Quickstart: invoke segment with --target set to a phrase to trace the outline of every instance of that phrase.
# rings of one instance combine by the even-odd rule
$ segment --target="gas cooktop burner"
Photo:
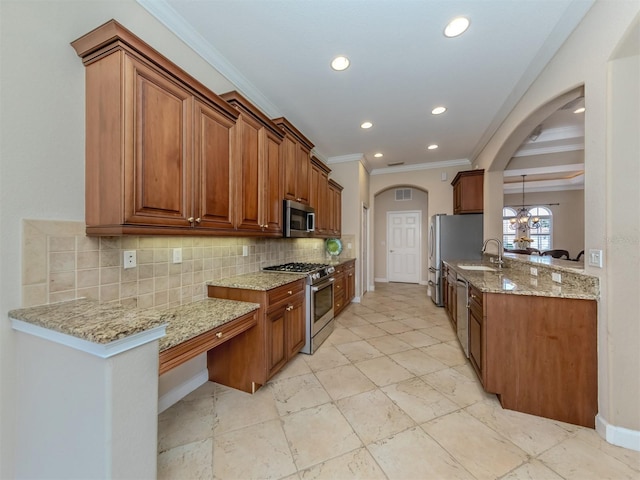
[[[328,266],[326,264],[316,263],[294,263],[296,262],[272,266],[263,268],[263,270],[280,272],[285,272],[304,273],[313,272],[317,270]]]

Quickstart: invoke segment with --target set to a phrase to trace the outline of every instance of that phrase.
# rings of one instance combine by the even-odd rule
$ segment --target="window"
[[[516,231],[511,228],[510,219],[516,216],[517,212],[512,208],[506,206],[503,210],[503,242],[504,248],[513,249],[516,235]]]
[[[532,240],[530,247],[542,251],[552,249],[552,213],[548,208],[540,206],[530,208],[531,216],[540,218],[540,227],[533,229],[529,229],[528,235]],[[517,215],[517,211],[509,206],[503,209],[503,243],[505,248],[510,249],[515,249],[514,241],[518,235],[517,231],[511,228],[510,219]]]
[[[539,206],[540,207],[534,207],[530,209],[532,216],[540,218],[540,226],[535,229],[530,229],[529,234],[533,241],[531,247],[543,251],[552,249],[552,213],[548,208]]]

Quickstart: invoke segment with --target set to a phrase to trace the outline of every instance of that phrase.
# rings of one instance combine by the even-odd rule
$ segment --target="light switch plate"
[[[593,266],[595,267],[602,268],[603,266],[603,252],[602,250],[594,249],[590,249],[589,251],[588,262],[589,266]]]
[[[175,265],[176,264],[182,263],[182,248],[174,248],[172,252],[172,261]]]
[[[246,245],[244,245],[243,248],[242,256],[247,257],[249,253],[249,247]]]
[[[537,268],[533,267],[530,267],[530,274],[533,276],[537,276],[538,274]]]
[[[561,274],[556,272],[552,272],[552,279],[554,282],[561,283],[562,279],[561,278]]]

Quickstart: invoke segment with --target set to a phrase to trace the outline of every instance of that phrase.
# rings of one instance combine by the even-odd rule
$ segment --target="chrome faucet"
[[[502,241],[496,238],[488,238],[484,243],[482,249],[482,253],[485,253],[487,245],[490,241],[492,241],[496,242],[498,249],[498,258],[497,262],[498,268],[502,268],[503,264],[504,264],[503,257],[503,245]]]

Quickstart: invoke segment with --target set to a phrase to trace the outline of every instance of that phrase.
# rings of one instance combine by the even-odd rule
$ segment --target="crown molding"
[[[518,177],[524,175],[533,175],[540,174],[559,173],[580,171],[584,171],[585,167],[584,163],[577,164],[571,164],[550,166],[538,167],[525,168],[509,170],[505,170],[503,173],[504,177]]]
[[[548,180],[532,181],[526,182],[525,193],[546,192],[555,191],[584,190],[584,173],[568,179]],[[503,184],[503,190],[504,194],[518,194],[522,193],[522,184],[515,183]]]
[[[454,160],[407,165],[403,166],[378,168],[374,169],[369,173],[372,175],[378,175],[409,172],[434,169],[462,166],[471,166],[471,162],[467,159],[458,159]]]
[[[199,55],[216,70],[234,85],[240,93],[248,99],[267,115],[272,118],[283,116],[282,112],[216,49],[191,27],[189,23],[164,0],[135,0],[139,4],[182,41]]]

